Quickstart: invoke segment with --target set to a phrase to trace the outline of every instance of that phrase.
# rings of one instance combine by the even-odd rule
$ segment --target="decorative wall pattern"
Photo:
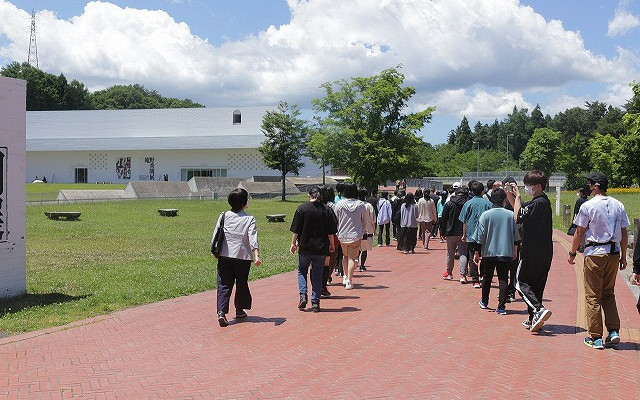
[[[149,164],[149,174],[148,179],[151,180],[155,180],[155,157],[145,157],[145,163]]]
[[[262,170],[267,168],[262,161],[262,157],[260,153],[256,151],[257,152],[243,153],[230,153],[228,157],[228,170],[245,171]]]
[[[131,157],[122,157],[117,160],[115,165],[117,178],[120,179],[131,179]]]
[[[108,162],[106,153],[89,153],[89,169],[94,170],[108,170]]]

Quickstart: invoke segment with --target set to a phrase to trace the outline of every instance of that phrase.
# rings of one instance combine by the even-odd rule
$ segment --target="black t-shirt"
[[[517,222],[522,224],[522,229],[523,235],[521,253],[522,258],[551,258],[553,254],[552,233],[552,213],[551,204],[547,196],[544,193],[528,202],[523,202],[519,213]]]
[[[313,202],[307,202],[299,206],[294,215],[290,230],[298,235],[299,254],[303,255],[328,255],[329,243],[328,235],[337,233],[337,223],[332,210],[321,202],[315,201]]]

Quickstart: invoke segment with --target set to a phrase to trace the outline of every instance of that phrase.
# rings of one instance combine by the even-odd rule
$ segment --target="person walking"
[[[516,249],[519,239],[518,226],[515,221],[513,212],[504,208],[506,201],[506,194],[502,188],[496,188],[492,190],[491,197],[492,208],[482,213],[479,218],[474,240],[479,246],[474,249],[474,258],[476,263],[480,263],[480,256],[483,268],[484,278],[482,282],[482,294],[479,304],[482,309],[488,308],[490,290],[494,272],[497,272],[499,284],[498,304],[495,312],[501,315],[507,314],[505,305],[507,297],[508,272],[511,262],[516,255]]]
[[[331,274],[332,270],[337,267],[338,263],[342,261],[338,257],[340,248],[340,244],[335,234],[333,237],[334,247],[333,245],[334,250],[329,252],[329,254],[325,259],[325,264],[323,272],[323,276],[321,296],[325,297],[332,296],[328,289],[328,284],[332,281]],[[328,208],[329,213],[337,228],[337,218],[335,215],[335,205],[333,202],[335,195],[334,190],[329,186],[322,186],[320,189],[320,194],[322,201]]]
[[[467,272],[467,243],[462,241],[463,225],[459,218],[462,209],[468,198],[467,192],[464,188],[458,187],[452,196],[449,196],[444,207],[440,224],[441,234],[447,242],[447,254],[446,269],[442,276],[446,280],[453,280],[452,274],[454,265],[456,250],[458,250],[459,254],[460,271],[461,275]]]
[[[378,214],[377,218],[378,232],[378,246],[383,246],[383,231],[386,231],[385,242],[386,246],[390,246],[390,234],[390,227],[392,212],[392,207],[391,203],[388,199],[388,192],[383,191],[380,198],[378,202]]]
[[[353,289],[353,276],[358,255],[360,250],[362,238],[365,232],[367,213],[364,203],[357,198],[358,194],[358,190],[356,184],[346,184],[344,191],[345,199],[338,202],[335,207],[335,213],[338,220],[338,239],[341,243],[343,254],[343,260],[342,264],[344,273],[343,278],[343,283],[348,291]]]
[[[402,233],[401,235],[402,239],[400,246],[404,253],[404,254],[415,253],[415,247],[417,243],[418,223],[417,218],[418,208],[415,202],[413,193],[409,193],[405,195],[404,203],[400,208],[400,225]]]
[[[534,170],[524,174],[525,193],[534,198],[528,202],[522,202],[520,190],[516,184],[510,183],[511,191],[507,191],[508,197],[513,204],[515,221],[522,225],[522,242],[520,252],[520,260],[516,274],[516,288],[528,306],[529,319],[522,323],[529,328],[531,332],[538,332],[552,313],[542,305],[543,295],[551,265],[553,254],[552,231],[552,216],[551,203],[544,192],[548,183],[548,178],[542,171]]]
[[[365,232],[362,239],[359,258],[359,271],[366,271],[366,267],[365,265],[369,251],[373,249],[373,238],[377,224],[376,223],[376,215],[374,206],[371,202],[367,200],[367,193],[366,189],[361,189],[359,192],[359,198],[364,204],[367,211],[366,215]]]
[[[246,310],[250,310],[252,306],[252,298],[248,284],[248,277],[251,265],[252,259],[256,266],[261,266],[256,222],[255,218],[244,211],[249,207],[248,192],[244,189],[239,188],[232,191],[228,196],[228,200],[231,210],[221,214],[216,223],[211,242],[214,242],[215,233],[221,225],[224,215],[224,222],[223,226],[224,238],[217,265],[217,316],[220,327],[226,327],[229,323],[225,315],[229,313],[229,306],[232,290],[235,282],[235,293],[234,304],[236,311],[236,319],[241,319],[247,316]]]
[[[626,253],[628,242],[628,233],[629,219],[623,204],[619,201],[607,195],[608,179],[604,173],[594,172],[581,176],[586,179],[593,198],[581,204],[574,222],[577,226],[569,256],[568,263],[574,264],[578,248],[582,242],[582,238],[586,237],[584,252],[584,277],[587,329],[589,335],[584,339],[584,343],[591,348],[600,349],[620,343],[620,321],[615,298],[615,283],[618,269],[624,270],[627,264]],[[607,337],[603,340],[603,332],[602,313],[604,313],[604,320],[608,333]]]
[[[334,250],[334,236],[338,230],[329,208],[321,200],[319,187],[312,187],[308,193],[309,201],[300,205],[295,212],[290,229],[292,233],[290,252],[294,255],[298,251],[298,272],[297,276],[299,293],[298,309],[305,310],[308,301],[307,278],[309,266],[311,266],[310,278],[312,287],[311,296],[312,312],[320,312],[320,300],[322,288],[323,275],[326,257]]]
[[[403,190],[399,190],[392,203],[392,222],[394,238],[397,242],[397,250],[401,250],[402,235],[402,231],[400,227],[400,213],[401,207],[404,203],[404,199],[406,192]]]
[[[473,181],[470,188],[473,198],[465,202],[460,213],[459,219],[463,224],[462,241],[467,243],[468,268],[463,271],[461,267],[461,272],[460,283],[467,283],[467,272],[471,277],[474,288],[480,288],[479,277],[484,275],[480,266],[475,260],[474,253],[480,251],[480,243],[476,240],[478,222],[481,215],[492,207],[492,203],[483,198],[484,190],[484,185],[478,181]]]
[[[430,196],[426,195],[419,199],[417,203],[418,213],[417,219],[422,235],[422,245],[424,249],[428,249],[430,239],[432,232],[432,228],[437,219],[437,212],[435,204],[433,200]]]

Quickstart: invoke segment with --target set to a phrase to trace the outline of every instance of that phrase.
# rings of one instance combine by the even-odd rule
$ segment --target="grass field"
[[[8,302],[0,303],[0,331],[7,333],[29,331],[62,324],[132,306],[204,291],[215,287],[215,259],[209,254],[210,240],[216,220],[221,211],[229,209],[226,201],[197,200],[171,200],[153,201],[134,200],[118,202],[55,205],[55,210],[83,212],[79,221],[57,221],[46,219],[43,211],[51,209],[52,205],[31,205],[27,207],[27,296]],[[257,218],[263,266],[253,268],[249,279],[256,279],[294,269],[297,265],[296,258],[288,253],[290,238],[289,225],[296,207],[305,199],[303,195],[296,201],[282,202],[278,200],[252,200],[249,212]],[[287,223],[268,223],[264,215],[275,212],[287,214]],[[179,208],[179,217],[159,217],[158,208]]]
[[[209,290],[215,288],[215,261],[209,254],[209,244],[216,219],[221,211],[228,209],[227,201],[195,200],[132,200],[115,202],[27,206],[27,295],[17,300],[0,302],[0,332],[9,333],[25,332],[58,325],[138,305]],[[295,208],[307,198],[303,195],[282,202],[278,200],[252,200],[249,213],[257,217],[263,267],[252,267],[250,279],[255,279],[295,269],[298,260],[288,252],[290,240],[289,226]],[[122,189],[125,185],[83,185],[27,184],[27,192],[55,199],[59,189]],[[625,193],[613,195],[625,204],[631,220],[640,217],[640,194]],[[83,212],[80,221],[55,221],[47,219],[43,213],[52,209]],[[264,215],[272,213],[287,213],[287,223],[268,223]],[[158,208],[179,208],[179,217],[159,217]],[[573,208],[576,198],[574,192],[563,192],[560,200]],[[554,216],[554,227],[565,231],[561,216]],[[555,192],[549,195],[555,211]],[[296,295],[296,284],[292,281],[292,296]]]

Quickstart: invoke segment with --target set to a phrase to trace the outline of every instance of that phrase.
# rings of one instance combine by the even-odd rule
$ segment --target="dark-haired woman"
[[[417,239],[418,223],[417,219],[418,213],[418,207],[415,202],[413,193],[407,193],[404,200],[404,204],[401,205],[400,210],[400,226],[403,231],[401,248],[404,252],[404,254],[410,253],[415,253],[415,247],[417,243]]]
[[[249,205],[248,192],[240,188],[232,191],[227,198],[232,210],[224,212],[224,242],[218,259],[217,272],[217,315],[219,324],[222,328],[228,325],[226,315],[229,311],[230,296],[235,282],[236,286],[234,304],[236,311],[236,319],[241,319],[247,316],[245,310],[251,309],[252,299],[248,284],[248,277],[252,260],[252,254],[256,267],[261,265],[256,224],[255,218],[244,211]],[[218,219],[214,231],[214,235],[221,223],[222,215]]]

